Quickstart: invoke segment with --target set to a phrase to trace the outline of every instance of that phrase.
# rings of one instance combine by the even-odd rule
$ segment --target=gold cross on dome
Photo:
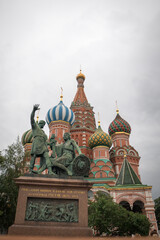
[[[63,98],[63,88],[61,86],[61,94],[60,99],[62,102]]]

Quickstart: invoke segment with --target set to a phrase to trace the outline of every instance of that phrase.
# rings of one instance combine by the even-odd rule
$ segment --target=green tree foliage
[[[89,226],[94,228],[95,229],[100,233],[98,234],[107,233],[108,235],[112,235],[127,236],[138,233],[143,236],[147,236],[149,233],[150,223],[146,216],[142,215],[138,213],[134,213],[126,210],[126,209],[119,205],[113,202],[111,197],[98,192],[96,196],[95,197],[95,201],[89,201]]]
[[[18,192],[18,188],[14,182],[14,178],[16,178],[23,174],[23,168],[24,160],[23,162],[24,156],[23,147],[21,143],[17,137],[17,141],[4,150],[4,154],[3,155],[1,151],[0,153],[0,231],[2,232],[6,232],[8,228],[11,224],[13,224],[15,216],[17,199]]]
[[[155,213],[157,221],[158,227],[159,230],[160,228],[160,196],[159,198],[155,199]]]

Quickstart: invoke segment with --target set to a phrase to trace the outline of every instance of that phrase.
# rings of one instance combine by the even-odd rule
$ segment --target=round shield
[[[80,155],[76,157],[73,161],[73,174],[76,176],[86,176],[86,178],[89,174],[90,166],[90,161],[88,157],[82,154],[80,154]]]

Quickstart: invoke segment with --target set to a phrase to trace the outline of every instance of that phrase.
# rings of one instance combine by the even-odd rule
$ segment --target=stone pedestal
[[[93,185],[86,180],[69,178],[63,179],[46,177],[42,176],[24,176],[20,177],[15,180],[19,187],[19,191],[15,222],[9,229],[9,235],[29,235],[64,236],[79,236],[92,236],[92,230],[88,226],[88,191]]]

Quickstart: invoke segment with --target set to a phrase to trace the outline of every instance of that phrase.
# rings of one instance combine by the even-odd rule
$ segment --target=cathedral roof
[[[76,78],[78,82],[79,77],[80,78],[81,78],[85,80],[85,76],[81,71],[80,69],[80,73],[79,73]]]
[[[75,116],[73,112],[70,108],[66,107],[63,102],[62,99],[61,99],[58,105],[54,106],[54,107],[49,109],[46,116],[46,121],[48,124],[49,126],[50,122],[55,121],[61,121],[59,120],[64,121],[70,123],[72,126],[75,120]]]
[[[75,105],[80,104],[88,104],[88,101],[84,91],[84,88],[79,88],[78,87],[77,92],[74,98],[73,102]]]
[[[92,148],[96,147],[97,146],[106,146],[110,148],[112,144],[112,141],[110,136],[102,130],[100,125],[99,124],[98,128],[95,133],[91,135],[88,141],[89,147]]]
[[[119,112],[117,109],[117,113],[116,117],[111,123],[108,130],[109,134],[111,135],[118,132],[124,132],[130,134],[131,132],[131,128],[128,122],[123,119],[119,114]]]
[[[86,96],[84,90],[84,84],[83,84],[85,79],[85,75],[81,73],[81,69],[80,72],[77,76],[76,78],[78,83],[77,87],[77,91],[73,101],[72,104],[73,105],[82,105],[82,104],[90,106],[90,104],[89,104]]]
[[[22,135],[22,137],[21,141],[23,145],[27,144],[28,143],[32,143],[33,139],[32,129],[28,130]]]
[[[125,156],[120,172],[118,178],[116,182],[116,185],[129,185],[142,184],[135,172],[128,161],[126,157]]]

